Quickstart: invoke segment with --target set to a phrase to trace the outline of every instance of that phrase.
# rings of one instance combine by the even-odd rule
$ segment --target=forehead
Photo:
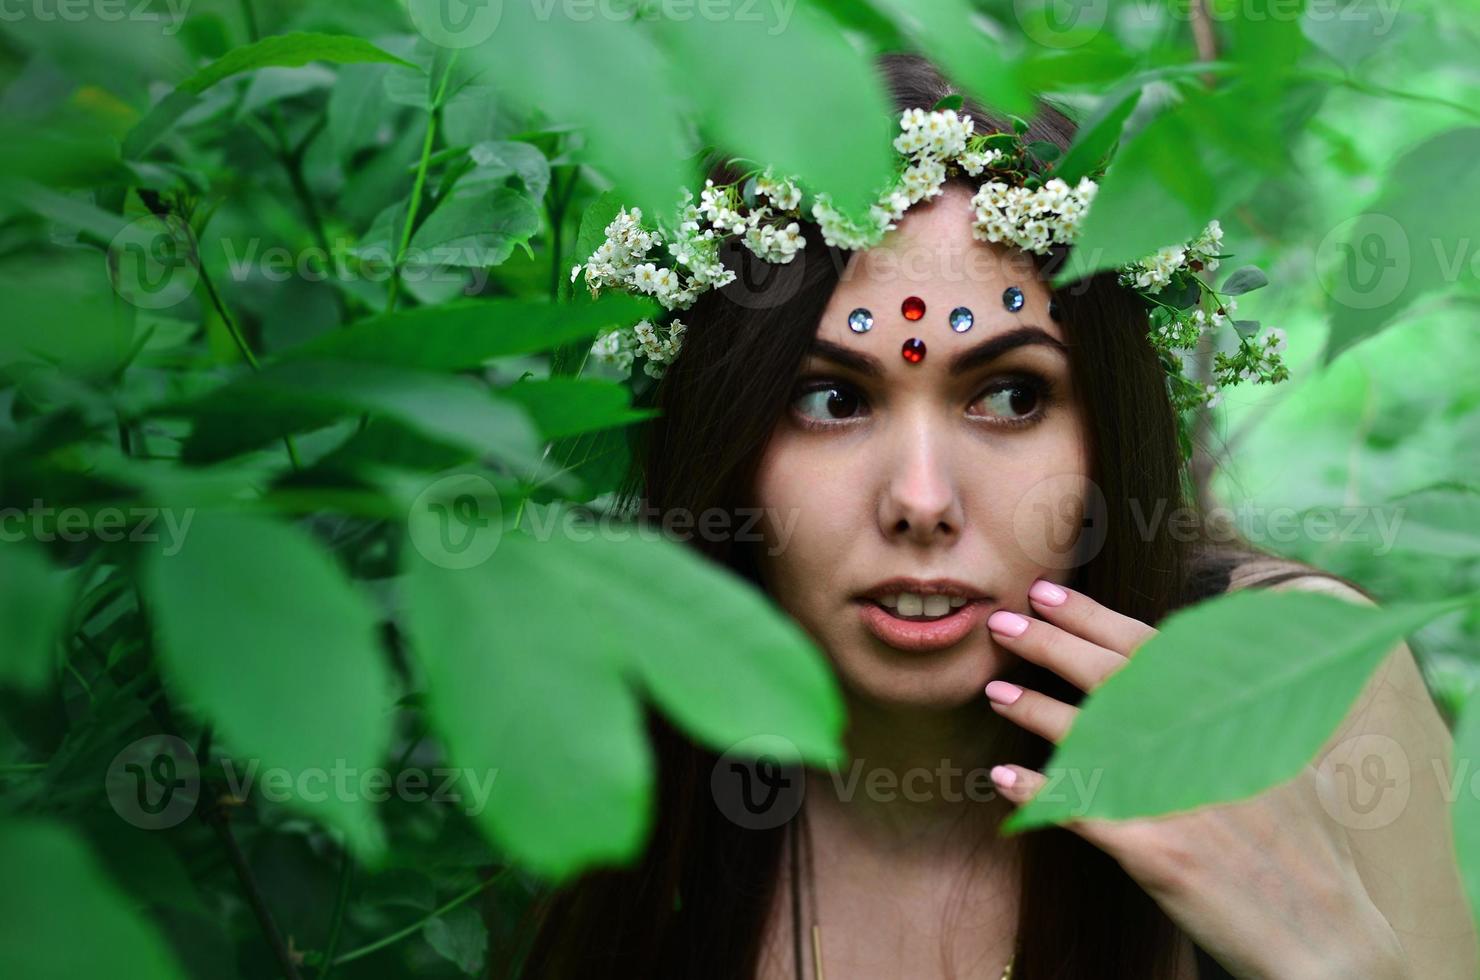
[[[817,338],[883,355],[897,355],[901,343],[914,336],[925,342],[929,354],[969,346],[991,336],[1025,326],[1037,326],[1059,341],[1068,343],[1061,326],[1048,315],[1050,294],[1027,252],[977,239],[972,234],[971,190],[949,183],[939,197],[913,205],[877,247],[851,255],[818,325]],[[972,327],[962,333],[950,329],[950,313],[960,306],[972,311]],[[874,326],[861,334],[849,328],[849,314],[857,308],[869,311]],[[907,319],[902,310],[905,300],[912,297],[924,302],[924,315],[915,321]],[[1022,293],[1021,309],[1010,310],[1004,296],[1014,287]]]

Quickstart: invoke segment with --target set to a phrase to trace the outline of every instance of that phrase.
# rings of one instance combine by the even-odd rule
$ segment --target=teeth
[[[949,614],[952,610],[966,605],[968,600],[963,597],[932,594],[901,593],[882,596],[878,600],[880,604],[902,617],[939,618]]]

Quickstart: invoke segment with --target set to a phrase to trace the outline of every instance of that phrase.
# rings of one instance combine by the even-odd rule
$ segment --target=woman
[[[1175,418],[1141,304],[1108,273],[1050,296],[1048,260],[973,239],[965,216],[972,186],[953,180],[938,199],[912,207],[882,246],[846,256],[809,246],[804,261],[768,266],[736,252],[737,281],[702,297],[685,318],[690,330],[655,394],[661,416],[648,431],[633,497],[659,510],[762,509],[765,545],[695,540],[696,546],[767,591],[826,651],[848,702],[848,753],[870,773],[992,772],[990,793],[848,790],[849,774],[807,770],[796,814],[765,829],[744,828],[718,806],[710,782],[718,760],[652,717],[661,766],[658,826],[639,866],[595,872],[538,904],[524,977],[946,977],[1091,978],[1474,976],[1474,940],[1454,872],[1445,805],[1430,780],[1418,785],[1398,829],[1349,834],[1314,801],[1315,770],[1254,800],[1153,821],[1078,825],[1001,838],[996,825],[1040,784],[1039,772],[1085,691],[1117,669],[1169,611],[1241,586],[1322,588],[1362,603],[1364,594],[1326,574],[1227,543],[1227,528],[1202,526],[1199,538],[1143,528],[1131,515],[1185,501]],[[1335,739],[1373,730],[1399,740],[1418,771],[1449,754],[1449,737],[1405,646],[1382,665]],[[926,61],[887,55],[881,64],[899,110],[934,107],[952,89]],[[1072,124],[1045,105],[1025,138],[1069,146]],[[1007,127],[966,103],[979,132]],[[900,356],[910,338],[923,342],[916,360]],[[961,307],[970,311],[971,329],[957,330]]]

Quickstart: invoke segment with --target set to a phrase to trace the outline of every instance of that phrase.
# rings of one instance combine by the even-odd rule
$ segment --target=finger
[[[1088,693],[1126,663],[1126,658],[1047,622],[1030,618],[1007,610],[998,610],[988,617],[987,625],[995,640],[1012,652],[1049,669]]]
[[[986,685],[985,692],[994,710],[1023,728],[1055,743],[1059,742],[1067,733],[1078,711],[1076,707],[1042,693],[1000,680],[994,680]]]
[[[1121,861],[1127,840],[1134,840],[1141,824],[1136,821],[1115,821],[1099,818],[1081,818],[1064,822],[1062,826]],[[1013,764],[993,766],[989,773],[994,785],[1004,798],[1016,806],[1022,806],[1044,789],[1048,781],[1045,775],[1035,770]]]
[[[1158,631],[1136,619],[1114,611],[1082,593],[1039,578],[1027,593],[1035,612],[1064,629],[1102,647],[1127,657]]]

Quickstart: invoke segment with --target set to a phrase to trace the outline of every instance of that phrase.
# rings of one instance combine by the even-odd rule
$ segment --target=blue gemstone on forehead
[[[1048,309],[1050,317],[1055,321],[1061,321],[1061,310],[1056,299],[1050,299]]]
[[[971,310],[963,306],[953,309],[949,315],[949,322],[952,330],[959,333],[970,330],[974,322],[974,317]]]
[[[865,308],[857,308],[849,314],[848,321],[850,328],[856,333],[863,333],[869,331],[873,325],[873,318],[871,312]]]
[[[1024,295],[1021,289],[1016,286],[1011,286],[1006,289],[1003,294],[1003,302],[1006,309],[1011,312],[1017,312],[1022,309],[1025,301]]]

